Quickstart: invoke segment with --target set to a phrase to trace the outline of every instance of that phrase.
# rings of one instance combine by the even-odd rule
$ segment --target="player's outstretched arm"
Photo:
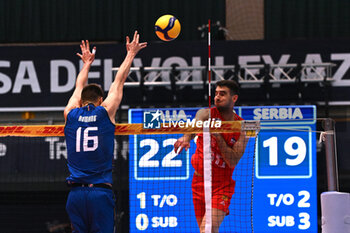
[[[77,57],[78,55],[82,60],[84,64],[80,72],[77,77],[76,82],[75,89],[72,95],[69,100],[67,105],[64,110],[64,115],[66,121],[67,118],[67,114],[68,116],[69,111],[75,108],[80,107],[81,93],[82,89],[87,85],[88,73],[93,62],[95,58],[95,55],[96,47],[93,48],[93,52],[90,52],[89,41],[87,40],[85,41],[83,40],[80,46],[81,50],[81,54],[77,53]]]
[[[179,154],[184,149],[187,151],[190,146],[190,141],[193,139],[194,135],[195,134],[184,134],[182,137],[177,140],[174,144],[174,149],[175,153]],[[209,109],[201,109],[197,111],[195,118],[196,121],[204,121],[208,119],[209,117]]]
[[[139,34],[135,31],[133,39],[131,42],[128,36],[126,38],[126,46],[127,54],[117,73],[113,82],[109,90],[107,97],[101,105],[101,106],[105,107],[112,122],[115,122],[114,118],[123,96],[123,87],[126,79],[129,73],[132,62],[134,58],[139,51],[147,46],[147,42],[139,43]]]

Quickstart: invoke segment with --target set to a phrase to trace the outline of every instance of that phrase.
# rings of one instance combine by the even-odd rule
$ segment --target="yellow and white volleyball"
[[[158,19],[155,24],[155,30],[156,34],[161,40],[166,41],[170,41],[176,39],[180,33],[181,29],[181,27],[180,23],[178,19],[172,15],[164,15],[159,18]]]

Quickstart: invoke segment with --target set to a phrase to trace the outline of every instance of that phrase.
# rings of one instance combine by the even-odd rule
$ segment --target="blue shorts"
[[[112,190],[104,188],[92,187],[76,187],[71,189],[70,193],[69,193],[66,205],[66,209],[72,224],[72,233],[88,233],[92,232],[105,233],[114,233],[114,211],[115,205],[114,194]]]

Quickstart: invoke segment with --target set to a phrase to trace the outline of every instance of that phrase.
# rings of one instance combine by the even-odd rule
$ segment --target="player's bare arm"
[[[220,133],[212,135],[215,137],[223,158],[230,168],[232,168],[236,166],[243,155],[248,141],[248,137],[247,139],[246,134],[243,130],[238,139],[235,143],[233,147],[228,146],[226,142]]]
[[[91,52],[90,53],[90,48],[89,41],[87,40],[85,41],[83,40],[80,46],[81,50],[81,54],[77,53],[77,57],[78,55],[84,63],[82,68],[76,79],[75,89],[72,95],[69,100],[67,105],[64,110],[64,115],[66,121],[67,118],[67,114],[68,116],[69,111],[75,108],[80,107],[81,94],[82,90],[87,84],[88,75],[91,65],[93,62],[95,58],[95,54]],[[92,49],[96,51],[96,46]]]
[[[112,83],[107,97],[101,105],[101,106],[105,107],[112,122],[115,123],[115,115],[118,108],[122,99],[123,93],[123,87],[126,79],[129,73],[132,62],[134,58],[139,51],[147,46],[147,42],[139,43],[139,35],[136,30],[133,37],[133,40],[130,42],[128,35],[126,38],[126,46],[127,54],[116,75],[113,83]]]
[[[190,146],[190,141],[194,138],[195,134],[185,134],[177,140],[174,145],[174,151],[177,153],[182,153],[180,152],[184,149],[187,151]],[[203,121],[208,120],[209,116],[209,109],[201,109],[197,111],[195,118],[196,121]]]

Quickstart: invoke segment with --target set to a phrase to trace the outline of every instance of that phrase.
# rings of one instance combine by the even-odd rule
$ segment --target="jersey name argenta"
[[[67,120],[64,132],[65,132],[68,156],[67,158],[70,175],[66,180],[71,182],[92,184],[101,183],[112,183],[112,165],[114,146],[114,137],[115,125],[111,122],[107,112],[104,107],[100,106],[95,107],[94,105],[90,104],[89,105],[71,110],[67,116]]]

